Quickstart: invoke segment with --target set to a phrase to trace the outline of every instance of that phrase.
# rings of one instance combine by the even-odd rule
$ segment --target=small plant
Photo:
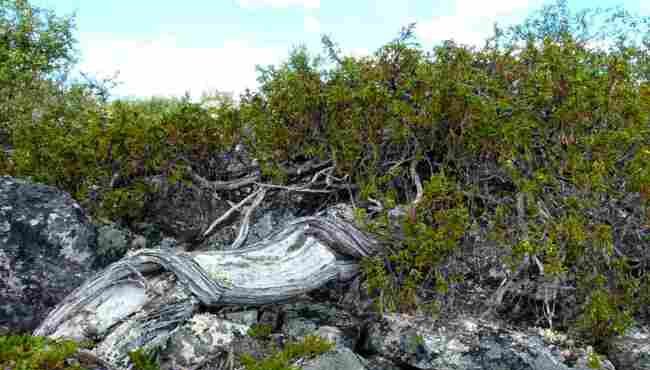
[[[591,351],[588,355],[588,360],[587,364],[589,368],[594,369],[602,369],[602,360],[600,355],[599,355],[595,352]]]
[[[129,359],[133,364],[135,370],[161,370],[154,356],[148,353],[141,348],[136,350],[129,353]]]
[[[300,358],[311,358],[329,351],[335,346],[332,343],[318,336],[306,336],[303,341],[290,343],[285,346],[283,350],[276,353],[271,356],[259,361],[249,354],[245,354],[240,357],[240,361],[247,370],[296,370],[298,369],[290,364]]]
[[[0,369],[31,370],[84,370],[78,365],[70,365],[66,364],[66,360],[74,357],[78,348],[77,342],[67,340],[57,341],[51,340],[46,338],[26,335],[10,335],[8,336],[0,336]]]
[[[271,335],[273,328],[270,324],[253,324],[249,329],[247,333],[250,337],[257,339],[265,339],[269,337]]]
[[[599,351],[606,352],[611,339],[624,333],[633,323],[633,318],[630,309],[623,308],[618,304],[617,299],[602,287],[597,287],[591,294],[584,308],[584,311],[578,321],[578,327],[585,335],[585,337],[589,338]]]

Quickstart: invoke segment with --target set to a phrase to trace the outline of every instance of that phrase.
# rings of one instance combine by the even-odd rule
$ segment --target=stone
[[[12,332],[32,331],[45,317],[51,309],[95,272],[97,257],[96,249],[97,235],[95,228],[77,202],[72,199],[70,195],[53,187],[29,182],[25,180],[4,176],[0,180],[0,327],[4,326]]]
[[[304,370],[365,370],[369,368],[366,366],[362,357],[356,354],[351,350],[347,348],[337,348],[336,350],[330,351],[304,363],[301,368]]]
[[[226,319],[233,322],[245,325],[250,326],[257,324],[258,319],[258,310],[246,310],[244,311],[230,312],[225,314]]]
[[[156,188],[156,196],[147,206],[147,222],[156,226],[164,234],[177,240],[181,243],[196,240],[212,221],[225,212],[230,208],[226,201],[215,198],[211,192],[203,191],[197,186],[189,185],[182,182],[174,183],[162,176],[158,176],[147,179],[149,183]]]
[[[107,224],[97,228],[98,237],[97,238],[97,251],[99,258],[99,262],[100,266],[104,267],[118,260],[125,255],[129,248],[130,231],[124,230],[113,224]]]
[[[250,326],[235,323],[227,320],[220,319],[216,315],[204,313],[195,316],[188,322],[175,331],[168,341],[168,345],[162,354],[167,358],[172,359],[176,366],[183,368],[187,368],[199,365],[230,349],[236,339],[245,336]]]
[[[147,247],[147,240],[144,236],[136,234],[131,242],[131,249],[134,250],[142,249]]]
[[[633,327],[623,336],[613,341],[612,350],[608,353],[608,357],[618,369],[633,370],[650,370],[650,330],[647,328]]]
[[[333,326],[321,326],[316,330],[315,335],[316,335],[335,344],[335,347],[339,348],[344,347],[352,350],[356,347],[357,338],[346,335],[340,328]]]
[[[371,355],[381,355],[396,364],[404,364],[416,369],[457,370],[473,369],[492,370],[589,370],[585,360],[572,363],[564,356],[558,346],[545,343],[543,338],[535,332],[521,332],[503,328],[495,324],[476,319],[460,318],[443,322],[435,322],[429,319],[397,314],[385,315],[378,320],[372,320],[364,330],[364,342],[361,347],[364,354]],[[612,364],[604,358],[603,369],[613,369]],[[570,356],[575,359],[585,356]]]
[[[308,335],[314,334],[317,329],[322,326],[335,326],[343,330],[349,329],[356,324],[350,314],[326,304],[306,302],[298,302],[285,305],[283,319],[282,331],[290,340],[298,340],[303,338]]]

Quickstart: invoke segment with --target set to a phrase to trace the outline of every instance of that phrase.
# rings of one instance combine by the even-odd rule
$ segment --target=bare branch
[[[334,167],[328,167],[317,172],[312,178],[309,182],[301,185],[291,186],[287,186],[261,183],[257,182],[255,184],[263,188],[279,189],[284,190],[297,192],[320,193],[330,193],[335,190],[329,189],[311,189],[308,187],[314,184],[319,177],[326,175],[326,184],[331,185],[330,172],[333,172]]]
[[[213,191],[220,191],[235,190],[245,186],[251,185],[260,180],[260,176],[259,172],[249,175],[245,177],[234,180],[226,181],[210,181],[201,176],[195,172],[189,169],[189,173],[193,181],[199,184],[202,188],[209,189]]]
[[[315,193],[330,193],[335,190],[329,189],[331,190],[323,189],[313,189],[305,188],[301,186],[286,186],[271,184],[267,184],[263,183],[255,182],[255,184],[263,188],[278,189],[296,192]]]
[[[296,167],[292,168],[283,168],[284,173],[289,176],[300,176],[311,173],[313,171],[317,170],[322,167],[330,165],[332,161],[330,160],[323,161],[315,160],[310,160],[305,163]]]
[[[421,180],[418,174],[417,173],[417,160],[413,160],[410,165],[410,171],[411,177],[415,184],[416,188],[416,196],[413,202],[413,205],[416,205],[421,202],[421,201],[423,197],[423,188]]]
[[[262,201],[266,193],[266,189],[261,189],[256,192],[257,196],[254,201],[252,205],[248,208],[245,214],[237,237],[235,241],[231,245],[230,249],[238,249],[244,243],[248,236],[250,225],[250,219],[253,212],[259,205]]]
[[[258,193],[263,190],[259,189],[250,194],[240,202],[234,205],[226,212],[212,223],[208,228],[203,234],[203,238],[204,237],[208,236],[214,229],[217,226],[229,217],[233,213],[243,206],[245,204],[252,200]]]

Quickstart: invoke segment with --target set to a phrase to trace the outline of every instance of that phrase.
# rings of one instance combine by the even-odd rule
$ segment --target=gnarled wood
[[[124,362],[128,352],[134,348],[162,341],[180,324],[196,313],[201,305],[215,307],[230,305],[258,305],[285,301],[320,287],[333,280],[347,280],[357,275],[359,258],[373,254],[377,251],[377,243],[330,211],[320,216],[296,219],[263,241],[238,250],[186,253],[147,249],[138,251],[113,264],[73,292],[50,313],[34,334],[55,337],[102,340],[97,348],[98,355],[111,362]]]

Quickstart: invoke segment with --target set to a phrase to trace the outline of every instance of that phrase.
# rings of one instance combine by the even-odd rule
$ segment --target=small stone
[[[133,239],[131,243],[131,249],[135,250],[142,249],[146,248],[147,241],[145,237],[141,235],[136,235]]]
[[[246,311],[242,311],[226,313],[225,316],[228,320],[237,323],[246,325],[251,326],[257,323],[258,311],[256,310],[248,310]]]

